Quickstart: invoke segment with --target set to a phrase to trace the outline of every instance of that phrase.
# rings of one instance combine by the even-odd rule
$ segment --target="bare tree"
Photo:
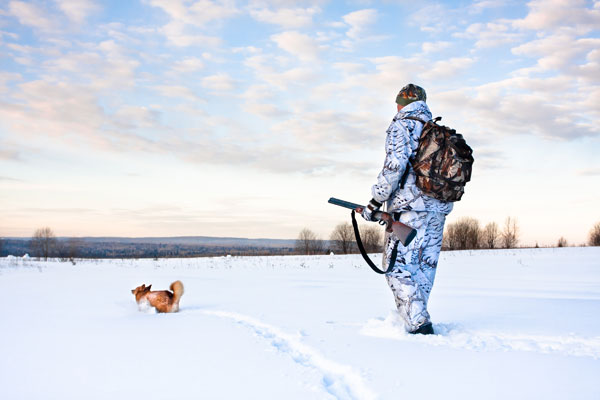
[[[334,250],[338,253],[347,254],[351,252],[354,247],[354,235],[353,228],[351,224],[346,222],[347,223],[341,223],[336,226],[330,236]]]
[[[479,247],[479,244],[481,233],[478,220],[470,217],[464,217],[453,223],[449,224],[446,230],[444,237],[445,247],[454,250],[475,249]]]
[[[499,240],[499,234],[500,236],[498,225],[496,222],[491,222],[486,224],[484,228],[481,232],[481,248],[495,249],[497,245]]]
[[[307,228],[304,228],[300,233],[296,241],[296,246],[295,244],[296,251],[300,254],[312,255],[316,254],[320,254],[324,251],[324,246],[323,242],[314,232]]]
[[[369,224],[371,225],[363,226],[360,230],[361,239],[366,252],[369,253],[375,253],[382,252],[383,248],[383,238],[381,229],[379,225]]]
[[[592,246],[600,246],[600,222],[597,222],[591,230],[589,234],[589,245]]]
[[[516,247],[519,241],[519,230],[516,218],[510,216],[506,218],[503,231],[502,230],[501,237],[502,247],[507,249]]]
[[[66,247],[67,249],[67,255],[70,261],[73,262],[75,258],[79,255],[79,249],[81,246],[81,241],[75,238],[71,238],[67,243]]]
[[[568,242],[567,242],[566,238],[562,237],[560,237],[557,243],[557,247],[566,247],[568,246]]]
[[[74,260],[78,255],[81,244],[80,240],[76,238],[70,238],[66,241],[62,241],[58,242],[56,246],[58,255],[61,259],[61,261],[70,261],[74,263]]]
[[[37,257],[42,257],[47,261],[48,257],[55,251],[56,245],[56,237],[51,228],[47,227],[36,229],[31,240],[30,247],[33,255]]]

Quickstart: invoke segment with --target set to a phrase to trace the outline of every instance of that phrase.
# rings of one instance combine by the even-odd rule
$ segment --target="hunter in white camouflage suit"
[[[399,243],[394,269],[385,276],[394,295],[398,310],[405,322],[407,331],[411,333],[432,334],[433,330],[427,307],[428,300],[433,284],[442,243],[443,229],[446,215],[451,212],[454,204],[435,199],[422,193],[415,183],[416,178],[408,159],[414,156],[419,142],[423,123],[405,118],[409,116],[428,121],[433,117],[427,105],[425,90],[411,83],[402,89],[396,99],[398,111],[387,131],[386,144],[386,156],[384,166],[378,177],[378,181],[372,188],[372,199],[361,215],[371,222],[373,211],[378,210],[385,202],[388,212],[393,214],[402,222],[417,230],[417,237],[406,247]],[[383,258],[383,270],[387,269],[396,239],[392,236],[386,234]]]

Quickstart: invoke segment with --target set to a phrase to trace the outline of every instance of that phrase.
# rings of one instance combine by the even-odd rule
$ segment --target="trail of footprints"
[[[337,399],[351,400],[356,399],[376,399],[376,395],[365,383],[363,377],[350,366],[342,364],[327,358],[314,348],[300,341],[297,336],[284,332],[277,327],[262,322],[254,318],[241,314],[223,311],[205,311],[204,314],[229,319],[252,330],[257,335],[267,341],[270,346],[287,355],[296,363],[306,368],[316,370],[321,376],[321,383],[325,391]]]

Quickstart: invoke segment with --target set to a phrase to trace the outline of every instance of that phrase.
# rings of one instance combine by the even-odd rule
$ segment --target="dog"
[[[179,311],[179,301],[184,292],[183,283],[179,280],[174,282],[170,286],[170,291],[166,290],[158,291],[151,291],[151,285],[147,286],[143,284],[130,291],[134,294],[139,309],[142,310],[150,307],[154,307],[158,313],[170,313]]]

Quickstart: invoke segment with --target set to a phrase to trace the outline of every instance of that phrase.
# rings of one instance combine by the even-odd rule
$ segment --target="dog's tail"
[[[170,290],[174,293],[174,297],[173,299],[174,303],[178,303],[180,299],[184,292],[184,288],[182,282],[178,280],[178,281],[173,282],[170,286]]]

